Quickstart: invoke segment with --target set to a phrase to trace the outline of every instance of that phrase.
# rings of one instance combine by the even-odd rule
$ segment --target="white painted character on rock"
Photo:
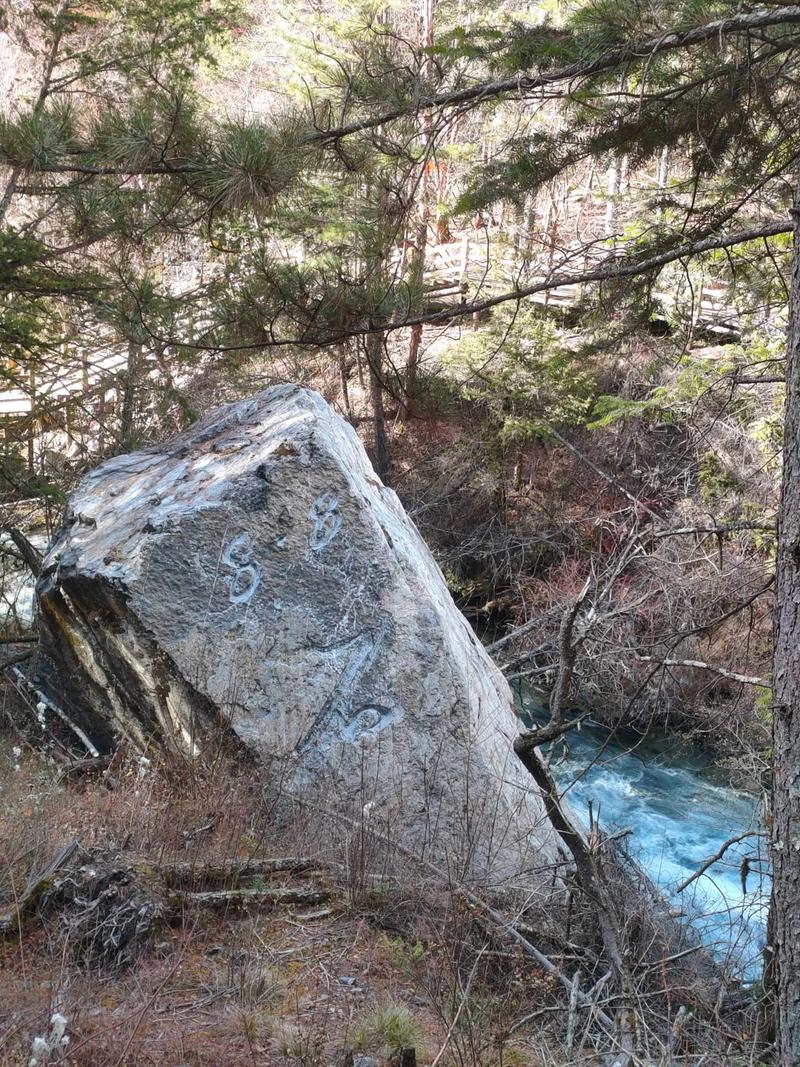
[[[261,578],[261,566],[252,557],[253,546],[251,535],[247,531],[243,531],[233,537],[224,549],[222,555],[222,561],[234,571],[228,580],[230,602],[236,605],[249,602],[259,585]]]
[[[323,492],[313,503],[308,514],[314,524],[309,537],[309,545],[313,551],[320,551],[328,545],[338,533],[342,525],[342,517],[338,510],[339,506],[338,496],[328,492]]]

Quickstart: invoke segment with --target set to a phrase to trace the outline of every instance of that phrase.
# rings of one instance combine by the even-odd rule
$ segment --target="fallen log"
[[[302,873],[312,870],[315,866],[314,861],[306,857],[277,857],[264,859],[233,859],[207,863],[199,862],[177,862],[160,866],[159,872],[163,880],[169,887],[177,889],[193,886],[225,885],[232,889],[243,879],[270,875],[281,872]]]
[[[238,889],[197,892],[175,890],[168,894],[169,907],[174,911],[184,910],[188,906],[200,906],[239,909],[251,907],[280,906],[292,904],[311,905],[324,903],[332,897],[330,890],[275,887],[270,889]]]

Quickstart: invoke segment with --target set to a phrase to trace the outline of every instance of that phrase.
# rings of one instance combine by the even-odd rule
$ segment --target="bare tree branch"
[[[706,670],[731,680],[765,689],[771,689],[773,685],[768,681],[758,677],[741,674],[697,660],[687,659],[683,660],[669,659],[660,659],[656,657],[646,656],[637,654],[637,659],[643,662],[656,663],[665,667],[685,667]]]
[[[41,564],[41,554],[23,533],[17,527],[4,523],[0,528],[0,533],[7,533],[19,553],[22,560],[30,570],[34,576],[38,576]]]
[[[703,875],[708,868],[721,859],[727,850],[733,845],[751,837],[764,837],[767,835],[762,831],[753,830],[744,832],[734,836],[725,841],[720,847],[717,852],[703,860],[697,870],[677,887],[676,892],[683,892],[690,884]]]

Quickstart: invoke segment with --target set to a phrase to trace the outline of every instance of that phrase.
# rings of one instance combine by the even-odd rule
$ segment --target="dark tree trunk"
[[[338,366],[341,396],[342,404],[346,418],[352,422],[352,410],[349,393],[349,375],[347,363],[347,347],[343,344],[337,347],[336,357]]]
[[[773,811],[772,844],[773,880],[770,923],[771,933],[771,958],[767,970],[776,997],[777,1062],[782,1067],[800,1064],[800,180],[795,198],[794,245],[786,371],[782,494],[779,512],[774,664],[773,768]]]
[[[379,334],[368,335],[366,344],[373,426],[373,462],[376,472],[384,483],[388,483],[389,463],[388,448],[385,429],[385,416],[383,394],[382,367],[383,363],[383,336]]]

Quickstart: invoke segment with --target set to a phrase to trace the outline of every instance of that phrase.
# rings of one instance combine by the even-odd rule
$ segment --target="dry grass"
[[[158,932],[136,964],[118,975],[82,968],[73,960],[56,916],[35,914],[20,923],[20,935],[0,943],[0,1065],[28,1065],[36,1036],[49,1039],[53,1014],[65,1016],[67,1042],[40,1056],[39,1062],[88,1067],[135,1065],[320,1065],[338,1063],[349,1047],[382,1063],[400,1043],[414,1042],[420,1064],[431,1062],[444,1045],[440,1065],[496,1065],[556,1063],[549,1054],[542,1060],[534,1033],[524,1027],[510,1036],[513,1023],[552,999],[552,984],[522,957],[498,959],[465,909],[446,893],[425,896],[399,885],[372,887],[355,904],[344,878],[331,871],[311,876],[334,887],[334,899],[327,908],[292,908],[223,914],[192,910]],[[19,756],[8,741],[0,750],[0,855],[0,896],[7,907],[37,869],[77,834],[89,854],[106,849],[141,866],[296,853],[297,832],[278,824],[251,767],[226,754],[212,768],[176,769],[142,763],[134,756],[118,755],[108,768],[73,782],[34,755]]]

